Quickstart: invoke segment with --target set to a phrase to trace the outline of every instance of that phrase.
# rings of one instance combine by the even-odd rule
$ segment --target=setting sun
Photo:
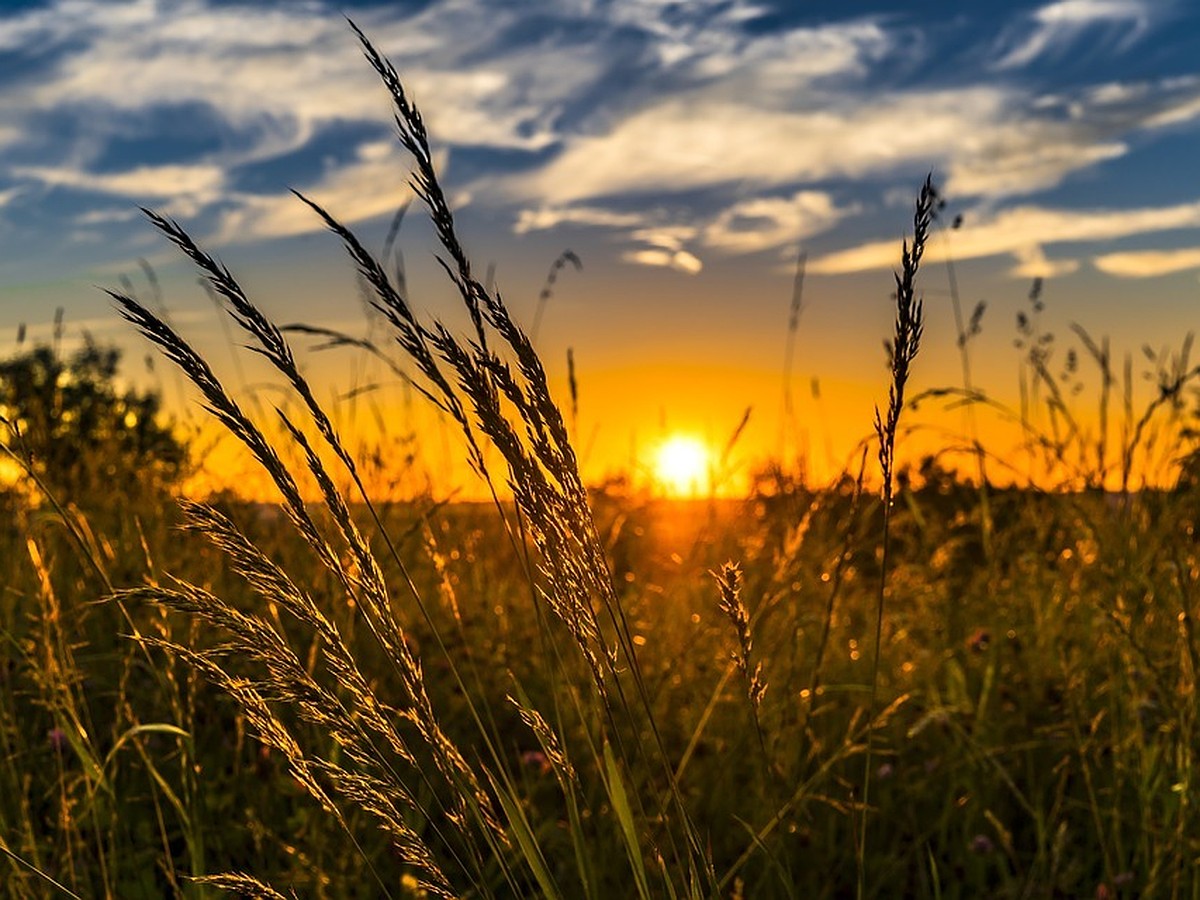
[[[710,454],[705,444],[694,437],[683,435],[675,435],[666,440],[658,449],[655,457],[654,472],[655,480],[665,493],[675,496],[697,495],[709,485]]]

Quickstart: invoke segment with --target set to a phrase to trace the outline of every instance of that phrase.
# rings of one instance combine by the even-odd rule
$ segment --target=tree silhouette
[[[0,363],[0,413],[8,427],[0,430],[0,438],[61,499],[79,503],[143,497],[176,485],[186,472],[188,461],[187,447],[161,418],[161,397],[156,393],[119,388],[116,380],[120,359],[119,349],[98,347],[89,336],[82,347],[67,359],[43,344]]]

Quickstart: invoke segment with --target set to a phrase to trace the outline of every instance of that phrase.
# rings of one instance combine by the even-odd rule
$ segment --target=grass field
[[[422,121],[389,65],[363,39],[368,56],[394,97],[401,137],[473,329],[468,338],[417,319],[387,274],[331,212],[310,203],[346,247],[405,354],[418,388],[458,429],[461,454],[494,493],[495,503],[445,503],[433,496],[378,503],[279,330],[181,227],[152,215],[152,223],[197,266],[249,341],[293,391],[292,413],[264,423],[246,414],[181,335],[130,295],[113,294],[121,313],[184,374],[223,427],[257,460],[282,500],[263,504],[226,494],[174,503],[175,478],[149,478],[143,444],[98,443],[45,466],[14,427],[7,446],[23,474],[4,494],[0,536],[0,894],[15,897],[303,896],[324,897],[1200,897],[1200,821],[1191,803],[1197,739],[1197,487],[1142,489],[1152,439],[1184,453],[1186,360],[1165,372],[1148,408],[1125,408],[1120,440],[1107,447],[1072,422],[1041,357],[1029,357],[1053,429],[1027,428],[1027,452],[1051,483],[986,489],[932,460],[911,469],[900,467],[909,366],[920,366],[919,260],[937,197],[928,183],[917,200],[912,243],[897,249],[897,324],[873,444],[831,485],[808,486],[785,467],[763,474],[745,499],[664,500],[634,492],[587,489],[537,354],[500,300],[476,280],[438,183]],[[1106,347],[1091,345],[1104,374],[1106,412],[1111,366]],[[990,401],[968,382],[961,390],[977,406]]]

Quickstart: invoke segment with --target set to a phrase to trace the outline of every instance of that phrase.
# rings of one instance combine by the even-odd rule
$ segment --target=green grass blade
[[[510,785],[502,786],[489,774],[494,791],[500,802],[522,855],[526,862],[544,897],[562,900],[562,895],[548,868],[547,863],[519,800],[510,789]]]
[[[639,896],[648,900],[650,894],[647,877],[631,808],[619,768],[610,744],[606,741],[603,746],[603,757],[606,775],[605,782],[611,805],[618,820],[627,855],[632,868]]]

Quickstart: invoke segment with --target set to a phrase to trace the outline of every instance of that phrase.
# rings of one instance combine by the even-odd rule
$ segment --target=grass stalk
[[[878,457],[882,476],[883,522],[879,588],[876,599],[874,641],[861,798],[861,818],[858,838],[856,896],[863,900],[866,890],[866,848],[868,832],[875,718],[879,689],[880,666],[891,535],[891,520],[894,495],[895,447],[911,365],[919,349],[923,328],[923,305],[916,293],[915,281],[927,240],[937,197],[931,175],[926,180],[918,196],[913,222],[914,227],[911,248],[906,239],[902,248],[901,270],[895,274],[896,313],[893,339],[890,344],[892,375],[886,416],[876,407],[875,430],[879,445]]]

